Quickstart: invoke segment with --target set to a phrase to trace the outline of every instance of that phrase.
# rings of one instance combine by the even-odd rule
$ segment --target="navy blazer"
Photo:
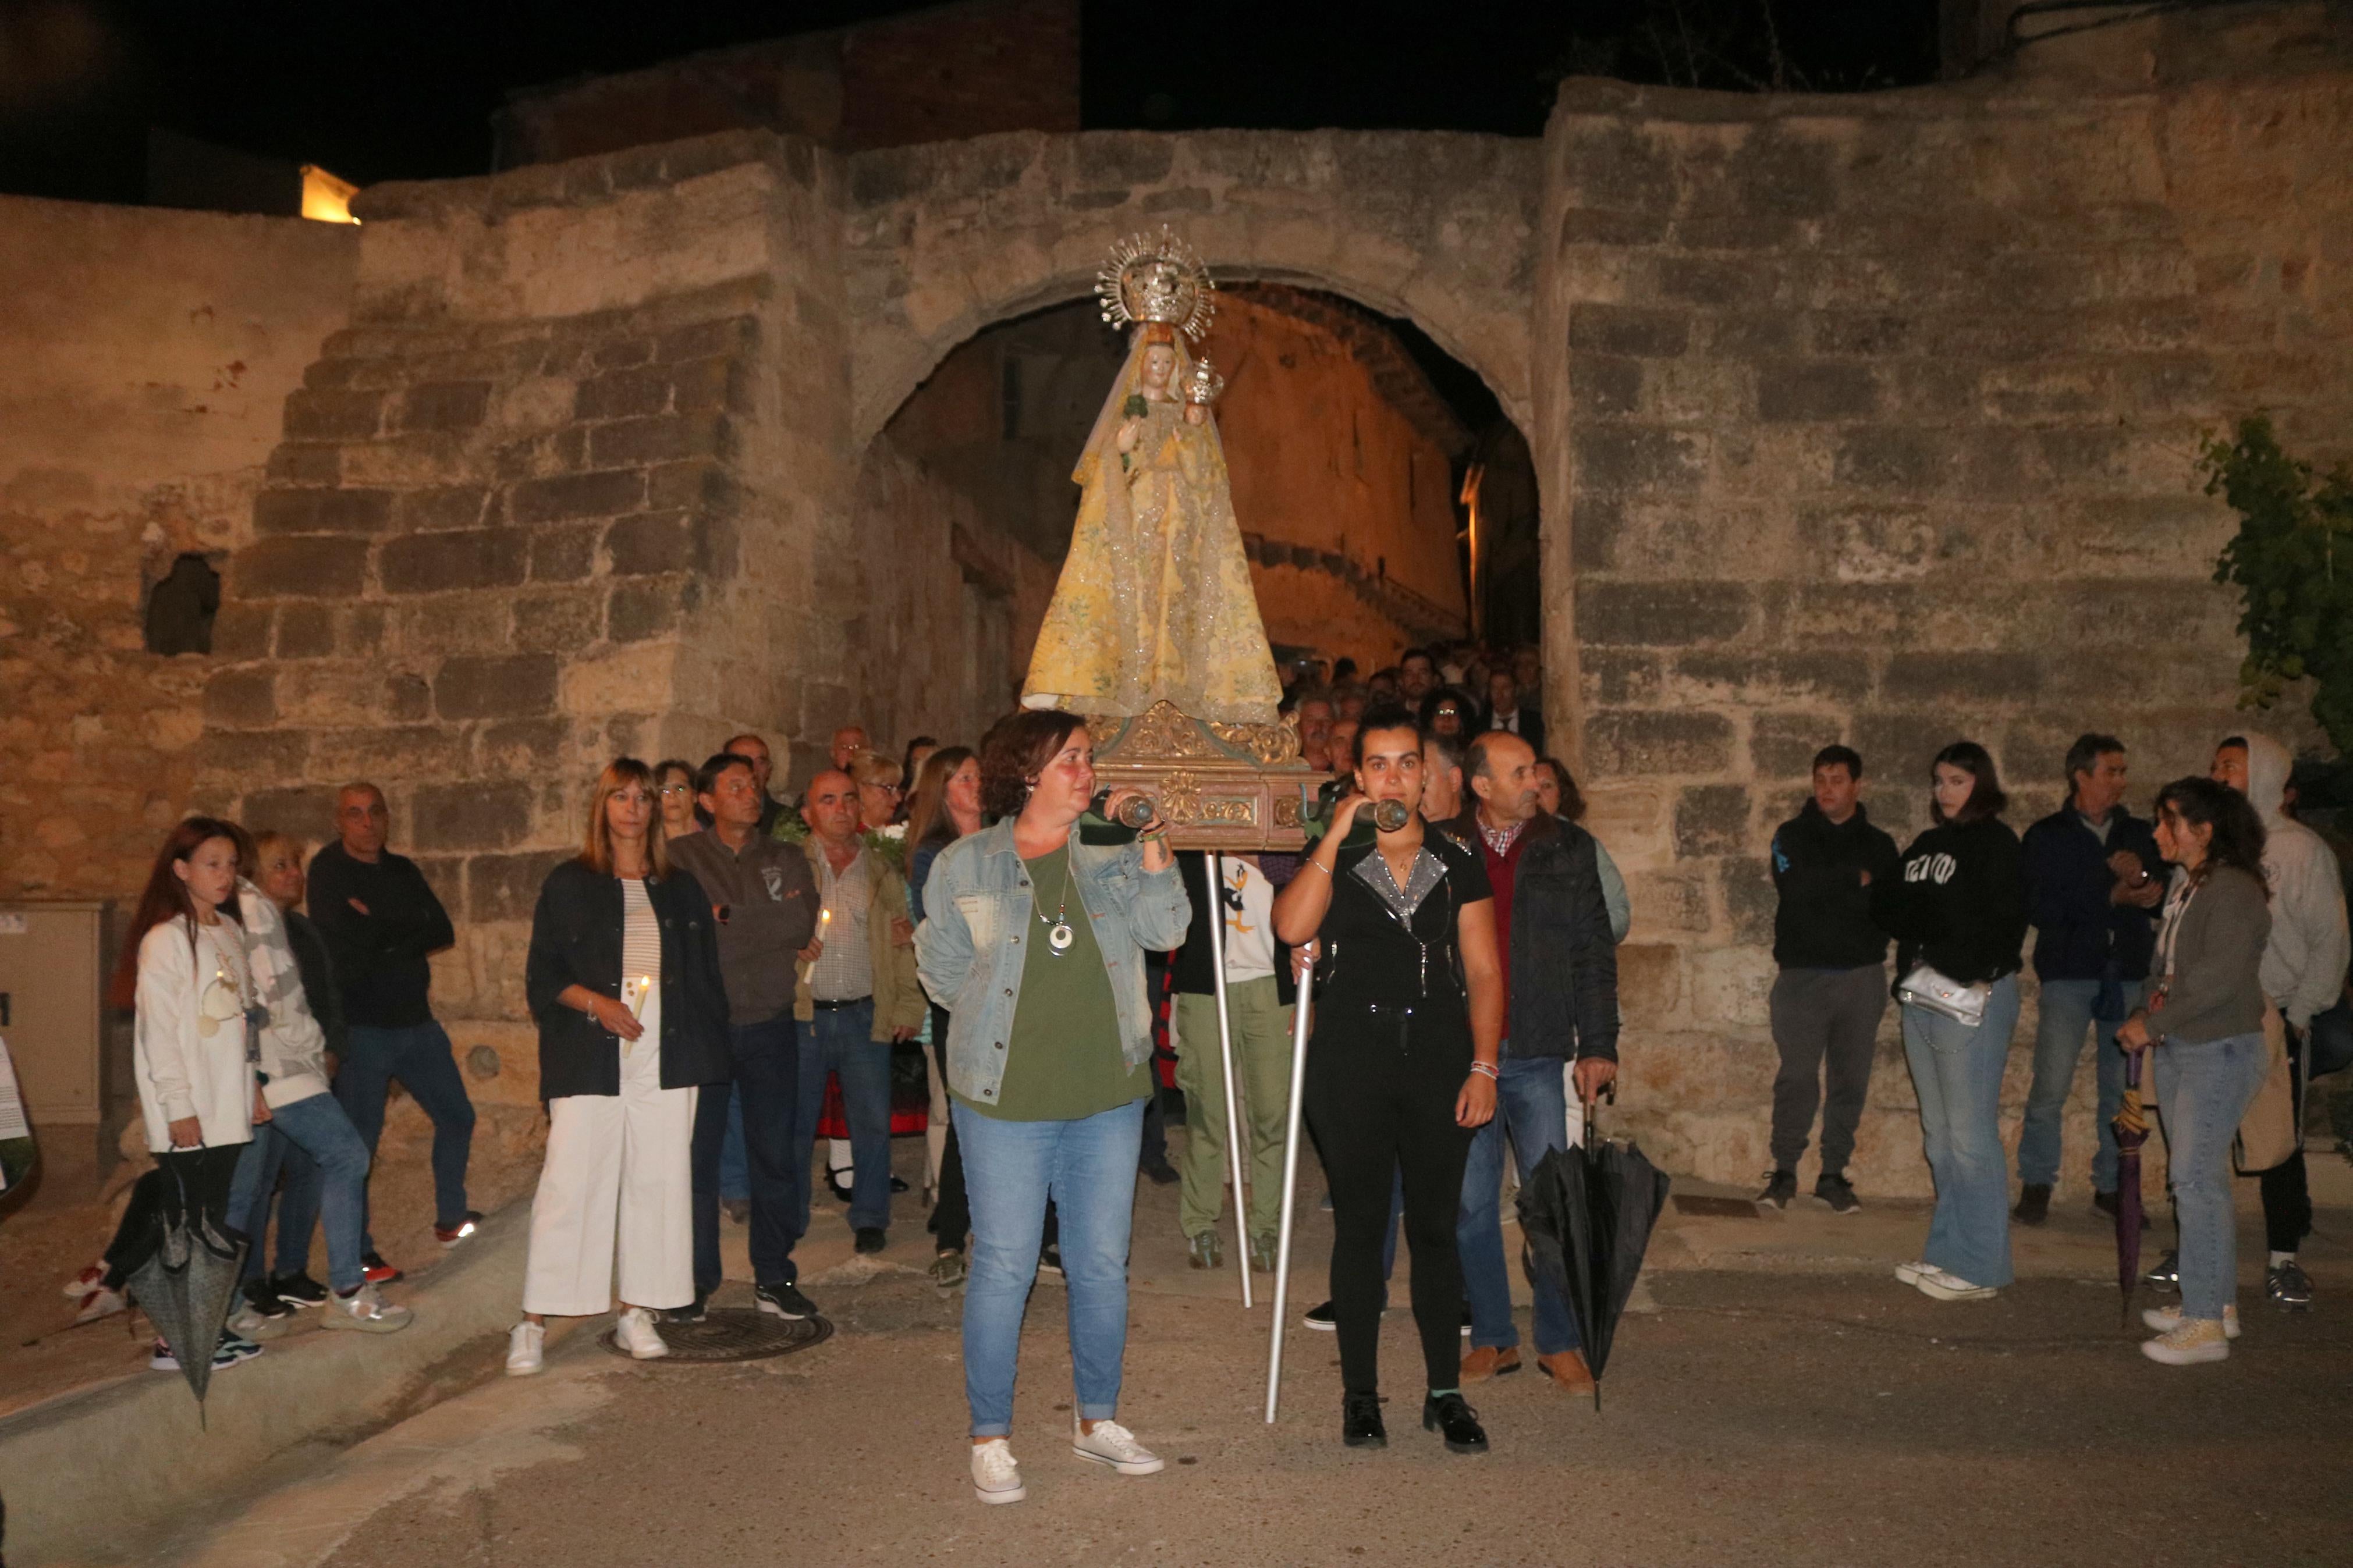
[[[541,1098],[619,1094],[621,1041],[592,1017],[557,1000],[572,984],[617,999],[621,996],[624,907],[620,880],[574,858],[555,866],[543,883],[534,912],[526,971],[526,1000],[539,1028]],[[726,1081],[731,1074],[729,1017],[709,899],[691,874],[674,867],[665,878],[647,877],[646,889],[661,928],[660,1085],[666,1089]]]

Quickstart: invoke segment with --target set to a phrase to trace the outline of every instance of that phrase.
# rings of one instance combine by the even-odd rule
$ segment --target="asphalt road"
[[[1883,1277],[1694,1271],[1655,1276],[1656,1311],[1627,1320],[1597,1413],[1528,1371],[1472,1391],[1495,1444],[1488,1457],[1451,1457],[1419,1429],[1409,1324],[1393,1312],[1383,1346],[1395,1383],[1386,1452],[1346,1451],[1337,1443],[1337,1370],[1329,1337],[1295,1331],[1284,1419],[1261,1424],[1265,1305],[1248,1319],[1231,1300],[1137,1291],[1122,1417],[1172,1463],[1160,1477],[1124,1480],[1072,1458],[1060,1284],[1042,1281],[1032,1300],[1014,1444],[1031,1495],[1018,1506],[981,1508],[967,1486],[955,1310],[917,1274],[896,1270],[816,1289],[842,1331],[818,1349],[771,1362],[702,1367],[625,1363],[575,1334],[538,1380],[497,1380],[351,1452],[330,1475],[256,1505],[233,1541],[176,1562],[261,1564],[279,1537],[332,1530],[334,1568],[838,1564],[1247,1563],[2052,1565],[2332,1565],[2353,1562],[2353,1310],[2287,1317],[2252,1302],[2239,1354],[2221,1366],[2175,1370],[2147,1363],[2120,1327],[2115,1291],[2065,1279],[2027,1279],[1991,1303],[1936,1304]]]

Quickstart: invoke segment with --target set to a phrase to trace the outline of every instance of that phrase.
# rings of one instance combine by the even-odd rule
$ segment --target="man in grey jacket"
[[[2262,1172],[2259,1178],[2268,1240],[2266,1294],[2274,1304],[2287,1310],[2305,1310],[2311,1304],[2311,1285],[2297,1258],[2301,1239],[2310,1232],[2312,1214],[2301,1131],[2306,1040],[2313,1016],[2334,1005],[2341,994],[2348,961],[2348,917],[2338,864],[2324,839],[2284,812],[2284,795],[2293,763],[2285,748],[2266,736],[2229,737],[2217,748],[2211,776],[2241,791],[2256,809],[2265,828],[2264,869],[2271,889],[2272,927],[2259,973],[2263,993],[2286,1025],[2295,1147],[2285,1162]]]

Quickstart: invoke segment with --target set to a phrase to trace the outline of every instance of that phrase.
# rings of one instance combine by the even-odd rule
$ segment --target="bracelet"
[[[1310,856],[1304,858],[1303,868],[1313,868],[1322,872],[1328,877],[1333,874],[1329,868],[1325,868]]]
[[[1487,1077],[1493,1081],[1499,1081],[1499,1069],[1494,1066],[1484,1062],[1474,1060],[1470,1068],[1472,1073]]]

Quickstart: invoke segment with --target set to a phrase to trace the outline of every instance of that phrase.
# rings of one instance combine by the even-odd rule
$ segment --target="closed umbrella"
[[[184,1376],[201,1405],[206,1396],[216,1352],[241,1274],[245,1242],[221,1227],[213,1205],[192,1199],[183,1172],[174,1163],[172,1169],[150,1172],[141,1183],[155,1182],[162,1201],[153,1203],[152,1229],[139,1241],[147,1256],[127,1273],[126,1288],[174,1354]]]
[[[2126,1087],[2119,1110],[2111,1121],[2118,1151],[2118,1175],[2116,1233],[2123,1322],[2129,1328],[2138,1278],[2140,1238],[2143,1224],[2141,1151],[2150,1130],[2140,1090],[2146,1051],[2126,1051]]]
[[[1576,1149],[1549,1151],[1539,1160],[1516,1199],[1523,1237],[1536,1285],[1563,1293],[1580,1329],[1585,1359],[1595,1378],[1595,1405],[1599,1408],[1599,1383],[1610,1352],[1615,1331],[1639,1275],[1651,1236],[1672,1184],[1630,1141],[1596,1139],[1592,1104],[1587,1104],[1583,1142]]]

